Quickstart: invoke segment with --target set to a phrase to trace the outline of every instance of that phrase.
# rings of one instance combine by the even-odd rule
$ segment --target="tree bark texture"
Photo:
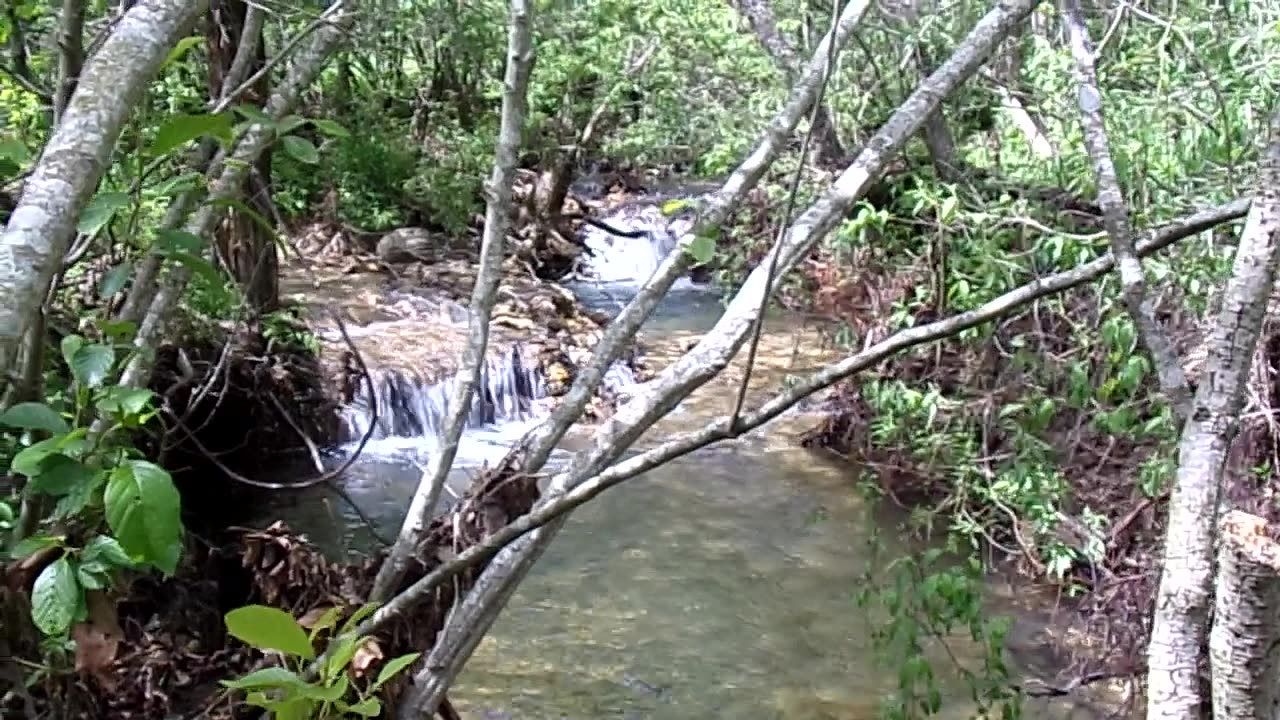
[[[265,64],[265,49],[262,34],[262,11],[256,7],[251,10],[245,0],[210,0],[206,36],[209,56],[208,75],[209,98],[215,103],[236,89],[242,82]],[[220,257],[243,293],[244,301],[254,314],[262,315],[278,307],[278,256],[273,233],[248,214],[233,208],[229,210],[214,233]],[[254,160],[252,172],[245,179],[239,193],[246,203],[260,217],[272,217],[271,183],[272,152],[269,146]],[[239,99],[240,103],[261,107],[269,97],[268,76],[263,75]]]
[[[1214,545],[1225,459],[1238,430],[1247,381],[1268,300],[1273,289],[1280,244],[1280,112],[1271,119],[1271,136],[1260,162],[1257,191],[1238,246],[1231,275],[1224,288],[1221,312],[1208,323],[1207,360],[1179,446],[1179,465],[1170,498],[1163,562],[1148,653],[1148,720],[1201,720],[1205,701],[1201,693],[1201,663],[1212,591]]]
[[[397,540],[375,579],[371,600],[381,602],[400,584],[409,560],[430,520],[455,457],[473,397],[479,384],[487,346],[489,324],[502,274],[504,240],[509,225],[512,191],[525,122],[528,112],[528,89],[534,54],[532,39],[533,8],[527,0],[511,0],[508,45],[500,126],[495,162],[486,190],[486,215],[480,255],[480,267],[471,296],[469,332],[460,371],[455,378],[449,412],[439,445],[423,473]]]
[[[33,323],[67,251],[81,213],[92,196],[112,156],[115,144],[125,123],[170,50],[190,29],[205,6],[198,0],[143,0],[122,17],[112,33],[85,67],[77,87],[31,178],[26,182],[22,197],[0,238],[0,383],[7,383],[24,334]]]
[[[815,246],[866,192],[932,111],[982,64],[1002,39],[1031,13],[1039,0],[1006,0],[985,16],[950,58],[908,98],[822,198],[811,206],[791,227],[784,242],[773,252],[780,252],[777,282]],[[673,409],[683,398],[723,370],[748,337],[763,293],[770,259],[767,255],[748,277],[713,330],[704,336],[699,344],[639,390],[634,397],[600,428],[591,447],[577,455],[567,471],[554,480],[540,504],[550,502],[606,468],[656,421]],[[424,712],[433,709],[529,568],[554,537],[566,518],[562,517],[526,535],[503,550],[493,560],[439,638],[422,672],[415,676]]]
[[[1280,717],[1280,657],[1273,650],[1280,642],[1280,544],[1273,540],[1265,519],[1240,511],[1231,511],[1224,516],[1221,526],[1215,589],[1214,621],[1210,637],[1213,712],[1216,720],[1274,720]]]
[[[58,36],[59,52],[59,67],[57,84],[53,101],[53,117],[55,126],[60,122],[77,84],[83,68],[84,58],[84,27],[86,11],[86,0],[64,0],[62,5]]]

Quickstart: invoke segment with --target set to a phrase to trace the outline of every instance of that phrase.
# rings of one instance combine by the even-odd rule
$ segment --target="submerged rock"
[[[376,252],[379,259],[387,263],[407,263],[427,259],[437,243],[437,239],[428,231],[422,228],[408,227],[392,231],[383,236],[377,243]]]

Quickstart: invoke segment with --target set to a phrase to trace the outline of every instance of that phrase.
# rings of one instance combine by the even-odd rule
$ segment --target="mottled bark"
[[[768,0],[733,0],[733,4],[748,22],[757,40],[775,62],[790,85],[796,85],[802,73],[803,65],[796,48],[778,29],[775,17]],[[814,117],[812,130],[814,141],[817,145],[817,158],[823,164],[837,164],[845,158],[846,152],[840,141],[837,128],[828,108],[824,106],[818,108]]]
[[[209,98],[215,103],[227,96],[266,63],[263,35],[262,10],[257,7],[252,8],[243,0],[210,0],[206,34],[209,57],[208,74]],[[278,305],[278,255],[273,233],[248,214],[232,208],[219,224],[214,234],[220,257],[243,293],[244,301],[253,313],[260,315],[274,310]],[[272,213],[271,183],[272,152],[267,147],[254,162],[253,173],[246,178],[239,194],[259,217],[270,217]],[[240,96],[240,103],[261,107],[269,96],[268,78],[264,73]]]
[[[1102,97],[1095,72],[1093,51],[1078,0],[1061,0],[1062,16],[1074,60],[1082,131],[1098,187],[1097,200],[1103,212],[1103,223],[1110,239],[1112,251],[1117,260],[1124,304],[1137,329],[1139,338],[1151,357],[1162,390],[1171,403],[1178,418],[1185,420],[1189,411],[1191,391],[1171,339],[1156,317],[1155,310],[1147,295],[1144,269],[1134,250],[1129,224],[1128,211],[1111,156],[1103,112]]]
[[[778,279],[782,278],[837,224],[872,185],[910,137],[920,129],[926,117],[965,80],[970,77],[1011,29],[1025,20],[1037,4],[1037,0],[1006,0],[982,19],[949,60],[919,86],[872,139],[830,190],[796,221],[779,248]],[[723,370],[745,341],[759,307],[770,260],[768,256],[752,272],[715,327],[696,346],[649,383],[598,430],[590,448],[578,453],[567,471],[554,480],[540,504],[548,503],[600,472],[619,457],[645,430],[675,407],[687,395]],[[491,561],[478,582],[455,613],[427,660],[426,669],[414,678],[425,709],[433,709],[530,567],[549,544],[565,521],[563,516],[513,542]]]
[[[1213,712],[1216,720],[1274,720],[1280,717],[1280,656],[1273,651],[1280,641],[1280,544],[1271,539],[1267,522],[1262,518],[1239,511],[1232,511],[1223,518],[1215,586],[1214,622],[1210,637]]]
[[[1153,720],[1201,720],[1206,702],[1201,693],[1201,661],[1208,630],[1208,615],[1212,592],[1214,544],[1225,460],[1238,431],[1248,377],[1280,256],[1280,112],[1272,118],[1270,144],[1261,157],[1257,190],[1237,250],[1232,272],[1223,290],[1221,311],[1207,322],[1208,342],[1207,359],[1179,446],[1179,465],[1170,498],[1163,562],[1148,654],[1148,719]]]
[[[512,190],[528,107],[529,79],[534,57],[532,41],[533,10],[528,0],[511,0],[508,43],[500,126],[495,160],[486,192],[486,215],[480,255],[480,266],[471,297],[469,333],[459,373],[455,377],[449,412],[438,446],[423,473],[396,542],[376,577],[370,600],[381,603],[399,585],[409,561],[431,518],[457,451],[473,397],[479,385],[487,347],[488,329],[501,278],[504,241],[509,224]],[[411,697],[406,707],[414,707]]]
[[[0,383],[8,383],[17,350],[45,298],[72,239],[81,212],[93,194],[111,158],[112,151],[126,121],[171,48],[190,30],[204,6],[196,0],[144,0],[127,13],[84,69],[78,87],[42,155],[0,239]]]

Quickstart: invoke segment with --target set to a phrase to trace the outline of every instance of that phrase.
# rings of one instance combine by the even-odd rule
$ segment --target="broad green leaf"
[[[309,121],[320,133],[333,137],[345,139],[351,137],[351,133],[341,125],[333,120],[320,118],[314,118]]]
[[[12,522],[15,520],[15,515],[12,507],[6,502],[0,500],[0,527],[5,528],[11,527]]]
[[[705,264],[709,262],[713,259],[716,247],[715,240],[708,236],[703,235],[694,237],[685,247],[685,250],[694,261],[698,264]]]
[[[69,494],[78,487],[90,483],[98,471],[91,469],[79,461],[60,453],[48,455],[40,464],[38,473],[30,477],[27,487],[30,491],[57,497]]]
[[[308,698],[298,698],[290,700],[277,702],[272,704],[271,708],[276,720],[311,720],[316,703]]]
[[[77,517],[96,500],[98,495],[108,476],[107,471],[97,471],[90,476],[87,481],[72,488],[67,494],[60,498],[55,506],[52,516],[55,521],[61,521]]]
[[[63,337],[60,343],[60,348],[63,359],[69,366],[72,364],[74,355],[79,349],[85,345],[86,340],[78,335],[72,334]]]
[[[339,633],[345,633],[355,627],[365,619],[373,614],[379,607],[378,603],[369,602],[358,608],[343,624]]]
[[[31,612],[33,623],[46,635],[61,635],[69,629],[75,616],[81,600],[81,589],[75,577],[75,571],[67,557],[62,557],[45,567],[36,579],[33,586],[31,600],[32,605]]]
[[[47,458],[61,451],[62,436],[55,436],[50,438],[37,442],[25,448],[14,456],[10,464],[10,470],[31,477],[37,475],[42,471],[42,465]]]
[[[153,463],[139,460],[131,460],[113,470],[104,494],[104,503],[106,519],[120,545],[129,555],[142,558],[170,576],[175,572],[181,548],[182,528],[180,516],[180,498],[168,472]]]
[[[307,164],[318,164],[320,159],[316,146],[306,139],[295,136],[287,136],[282,138],[281,143],[286,154],[298,161]]]
[[[283,136],[302,126],[308,122],[306,118],[296,115],[288,115],[280,119],[275,130],[279,135]]]
[[[307,685],[297,674],[283,667],[268,667],[250,673],[240,678],[232,680],[223,680],[219,683],[226,687],[240,689],[274,688],[299,690]]]
[[[108,375],[115,361],[115,352],[113,348],[107,345],[93,344],[80,347],[72,356],[69,363],[73,377],[78,384],[83,387],[94,388],[100,386]]]
[[[134,562],[120,545],[118,541],[108,535],[96,535],[87,543],[81,552],[82,561],[87,564],[93,562],[101,563],[107,566],[134,567]]]
[[[181,58],[194,47],[204,40],[204,35],[193,35],[184,38],[178,42],[168,55],[162,64],[162,68],[166,67]]]
[[[119,293],[125,286],[129,279],[132,268],[132,263],[125,261],[113,267],[104,274],[99,283],[99,296],[103,299],[110,299]]]
[[[25,402],[14,405],[0,415],[0,424],[14,428],[33,430],[42,430],[52,433],[66,433],[71,429],[64,418],[57,412],[44,403],[32,402]]]
[[[97,401],[96,406],[101,411],[114,414],[137,415],[145,410],[154,393],[150,389],[113,386],[106,390],[101,398]]]
[[[79,233],[87,235],[93,235],[107,225],[118,211],[130,204],[130,197],[127,193],[114,192],[100,194],[91,199],[82,214],[77,227]]]
[[[309,631],[309,639],[314,640],[321,633],[334,627],[341,612],[339,607],[330,607],[313,623],[311,623]]]
[[[174,116],[159,128],[148,152],[152,157],[159,157],[170,154],[174,150],[193,140],[207,136],[215,138],[225,145],[232,141],[232,121],[229,113],[218,113],[216,114],[182,114]]]
[[[305,689],[302,693],[305,697],[324,702],[335,702],[345,695],[350,686],[350,682],[347,675],[343,674],[331,685],[326,686],[317,684],[312,684]]]
[[[693,205],[689,200],[681,199],[673,199],[663,203],[660,209],[661,213],[665,216],[672,216]]]
[[[309,660],[315,657],[314,649],[304,630],[289,613],[274,607],[262,605],[250,605],[232,610],[225,615],[225,623],[230,634],[249,645],[259,649],[276,650]]]
[[[271,128],[276,128],[276,121],[269,115],[259,108],[251,105],[242,104],[235,107],[234,110],[251,122],[261,124]]]
[[[106,588],[110,583],[110,569],[98,562],[82,562],[76,569],[76,577],[81,587],[88,590],[100,590]]]
[[[154,247],[161,252],[170,252],[177,251],[191,253],[199,253],[205,246],[205,241],[197,235],[182,230],[164,229],[158,231]]]
[[[391,660],[382,667],[376,680],[371,689],[375,691],[400,672],[417,660],[421,654],[420,652],[415,652],[398,657]]]
[[[65,538],[61,536],[54,536],[36,535],[27,538],[17,544],[9,553],[11,558],[17,560],[25,558],[39,551],[49,547],[60,546],[65,542]]]
[[[162,181],[148,192],[158,195],[172,197],[201,187],[205,181],[205,177],[202,173],[192,172],[187,172]]]
[[[340,702],[337,706],[345,712],[367,717],[377,717],[381,714],[382,708],[380,701],[376,698],[368,698],[353,705],[349,705]]]
[[[344,671],[353,658],[359,648],[368,638],[359,638],[350,633],[344,633],[337,638],[330,640],[330,654],[325,666],[324,677],[335,677]]]

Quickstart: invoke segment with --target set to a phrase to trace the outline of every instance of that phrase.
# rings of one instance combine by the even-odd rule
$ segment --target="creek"
[[[896,553],[917,553],[924,547],[896,529],[904,517],[860,493],[853,467],[797,445],[798,433],[818,420],[802,407],[737,440],[707,447],[610,490],[575,513],[475,653],[450,696],[467,720],[639,718],[778,720],[872,720],[880,697],[895,687],[900,670],[873,653],[867,614],[854,603],[872,555],[867,541],[875,534]],[[446,385],[425,386],[394,377],[393,367],[379,384],[379,401],[389,415],[341,482],[385,537],[395,537],[449,399]],[[543,416],[540,379],[509,361],[490,364],[479,409],[473,413],[450,482],[451,492],[460,496],[471,473],[502,456],[508,446]],[[262,518],[281,518],[330,552],[359,557],[372,546],[364,523],[321,487],[274,496],[261,507]],[[660,369],[715,323],[722,307],[717,293],[683,280],[645,326],[641,338],[649,364]],[[593,263],[608,282],[580,281],[570,286],[585,304],[614,313],[654,267],[665,242],[594,235],[587,243],[600,251]],[[774,312],[762,341],[748,403],[777,390],[789,374],[800,374],[830,358],[815,327]],[[721,377],[701,388],[641,438],[632,451],[647,448],[669,433],[692,429],[730,410],[741,373],[741,358]],[[945,718],[972,718],[974,709],[950,655],[979,668],[983,650],[965,634],[948,638],[949,652],[936,642],[928,654],[941,676]],[[1056,672],[1039,636],[1044,618],[1016,607],[1008,587],[991,583],[992,610],[1018,613],[1010,652],[1019,670]],[[1104,716],[1090,704],[1039,701],[1027,702],[1027,717],[1084,719]],[[588,427],[572,430],[550,462],[561,466],[594,432]],[[627,210],[609,218],[616,226],[635,227],[649,221]],[[350,433],[368,427],[362,409],[345,411]]]

